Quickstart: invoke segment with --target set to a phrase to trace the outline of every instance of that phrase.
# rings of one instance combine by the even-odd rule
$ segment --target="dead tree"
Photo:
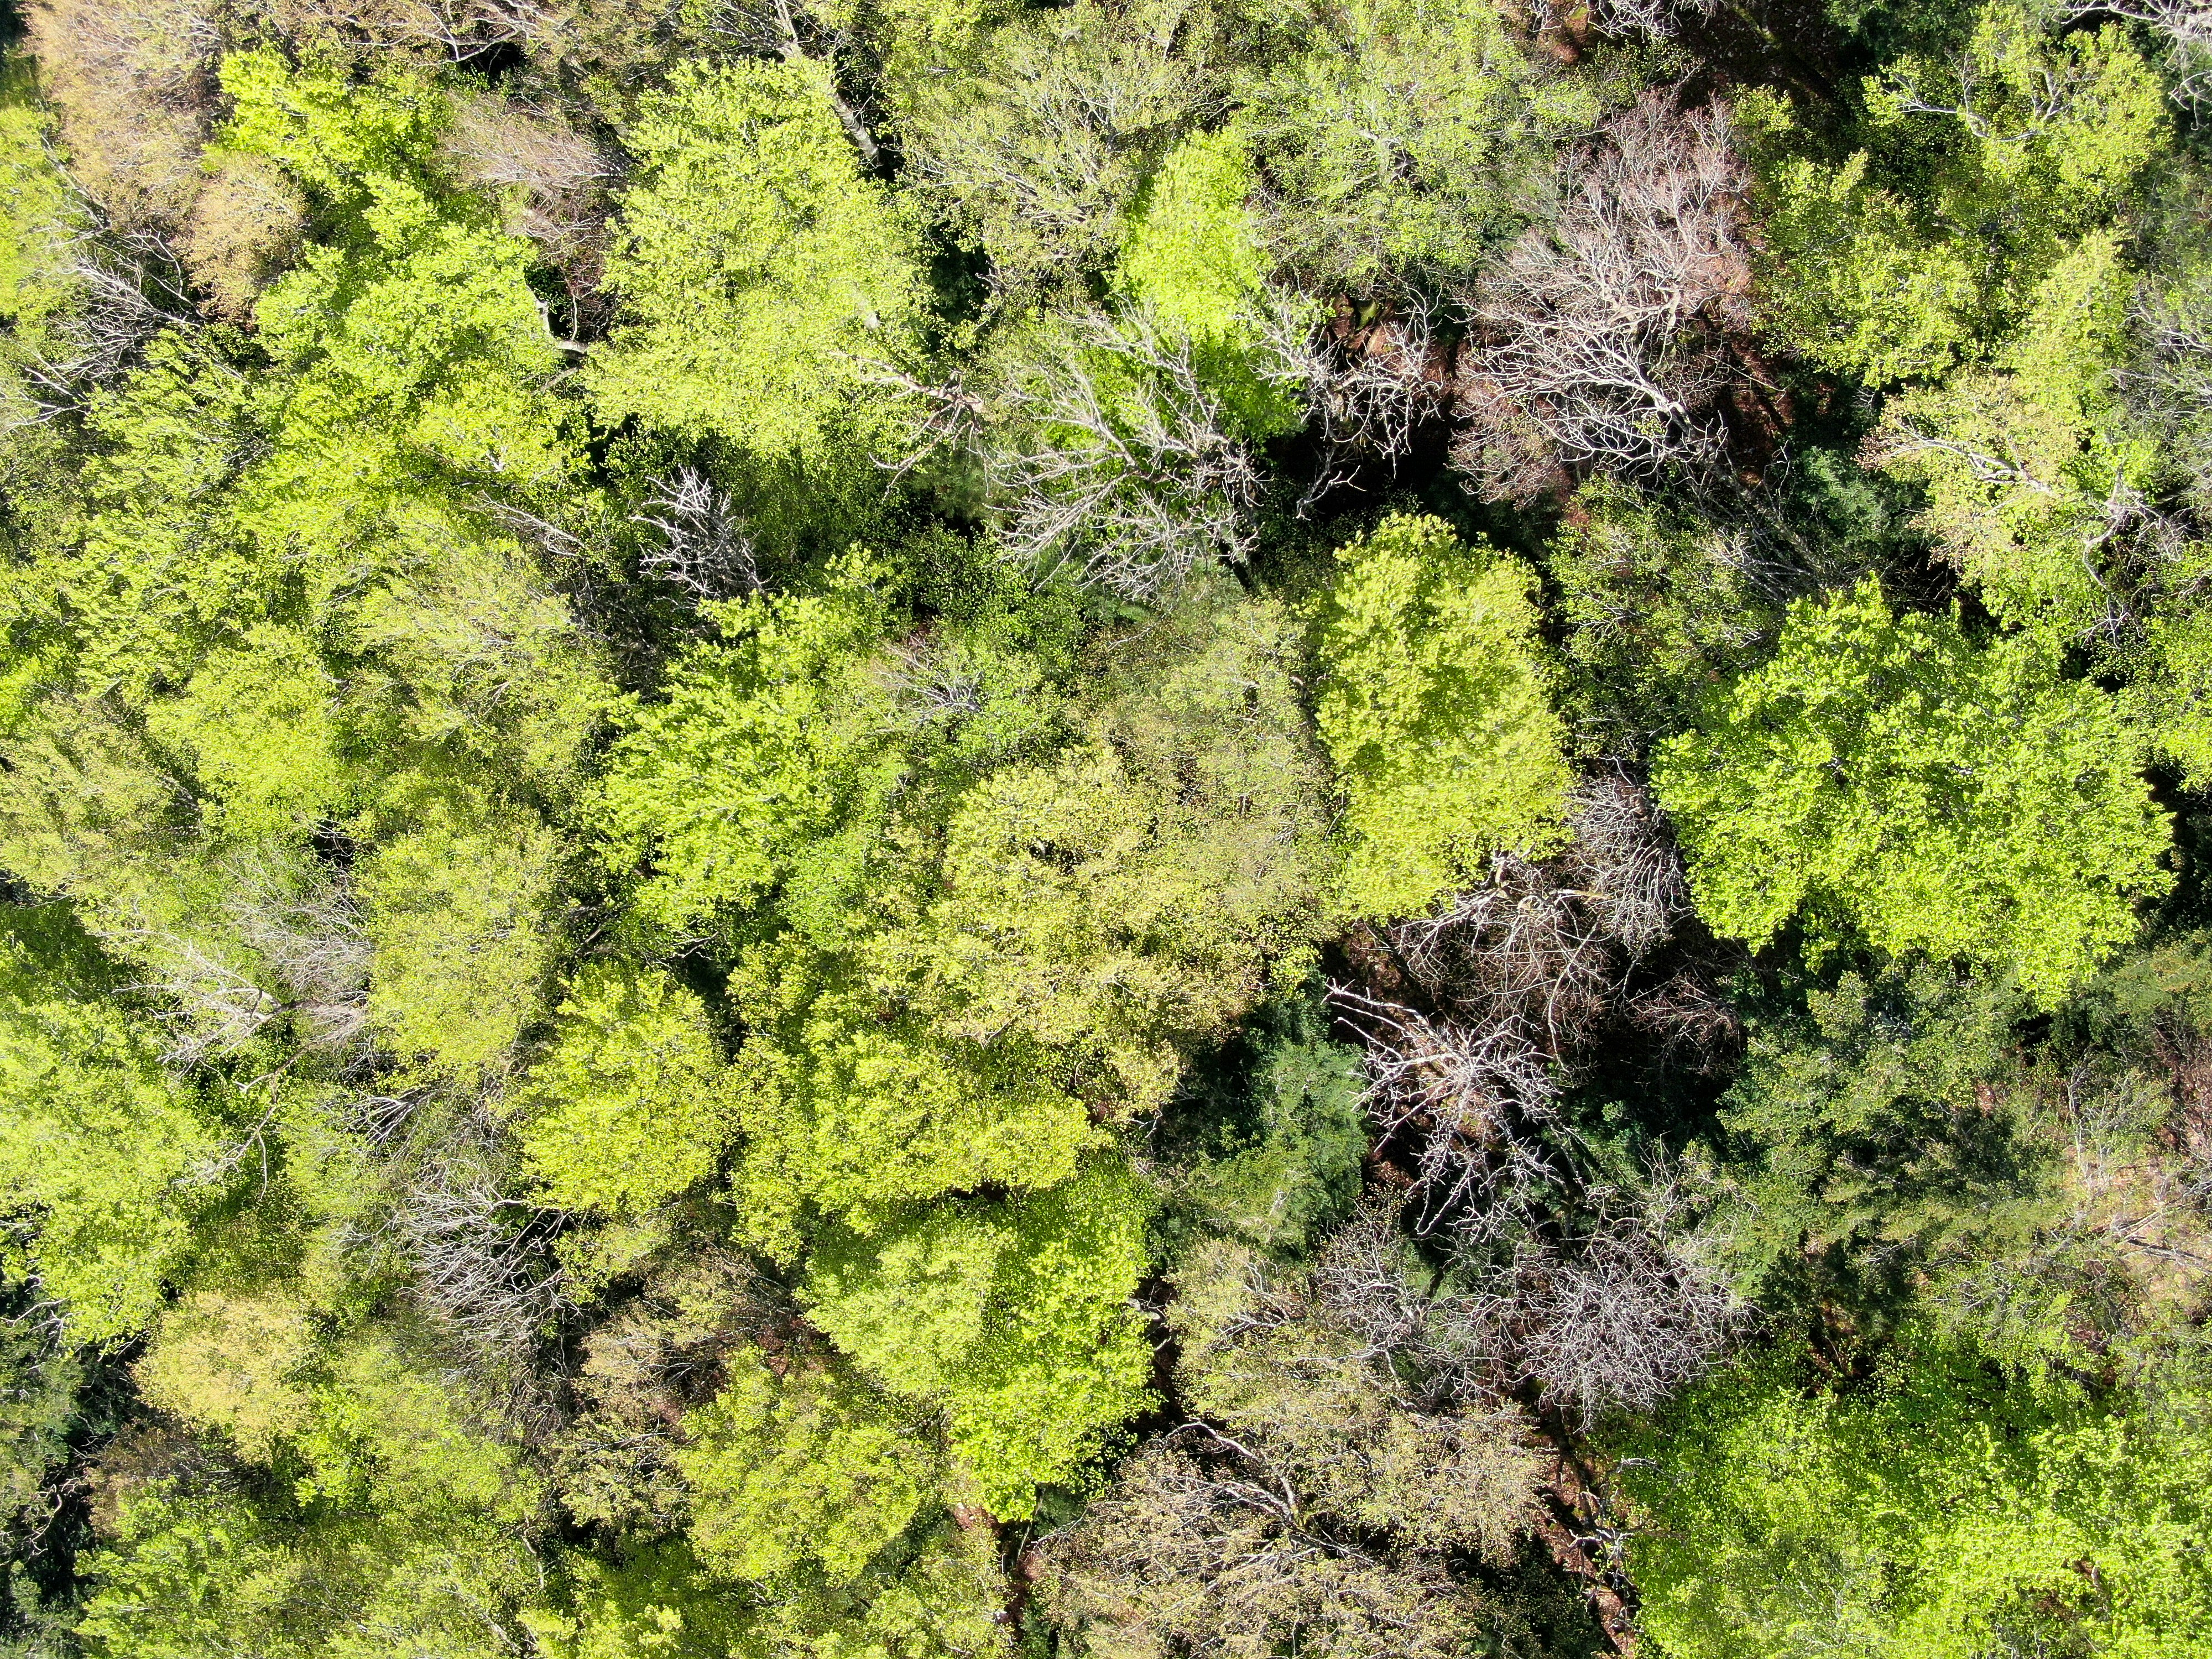
[[[653,483],[642,509],[631,515],[631,522],[659,532],[658,544],[648,544],[641,561],[643,572],[696,604],[730,599],[757,592],[761,586],[752,545],[728,496],[696,468],[682,466],[669,477]]]
[[[1648,1412],[1705,1370],[1723,1351],[1745,1315],[1744,1304],[1705,1256],[1668,1230],[1679,1198],[1662,1183],[1628,1213],[1611,1217],[1594,1230],[1565,1243],[1526,1238],[1503,1264],[1476,1258],[1465,1269],[1468,1289],[1433,1305],[1422,1354],[1470,1395],[1533,1391],[1540,1408],[1557,1413],[1583,1431],[1614,1410]]]
[[[1308,433],[1317,447],[1320,460],[1297,507],[1301,515],[1367,468],[1392,472],[1409,454],[1420,428],[1443,414],[1449,402],[1449,385],[1439,365],[1436,307],[1417,295],[1369,328],[1352,331],[1334,317],[1316,324],[1290,306],[1265,306],[1258,313],[1260,351],[1271,379],[1293,390],[1306,414]]]
[[[1584,474],[1649,475],[1671,465],[1707,465],[1721,455],[1725,433],[1712,406],[1729,374],[1723,337],[1749,325],[1749,265],[1737,222],[1745,179],[1725,112],[1714,108],[1683,112],[1656,94],[1613,121],[1595,149],[1576,152],[1561,185],[1565,204],[1553,223],[1532,228],[1463,299],[1470,334],[1455,386],[1465,426],[1454,447],[1455,464],[1482,489],[1516,501],[1532,500],[1564,477]]]
[[[1001,399],[983,459],[1007,555],[1023,564],[1046,570],[1072,566],[1089,580],[1133,599],[1146,599],[1174,587],[1200,562],[1213,558],[1240,563],[1249,552],[1261,477],[1253,453],[1233,434],[1227,410],[1196,368],[1191,344],[1170,338],[1138,314],[1070,319],[1060,347],[1043,362],[1017,371]]]

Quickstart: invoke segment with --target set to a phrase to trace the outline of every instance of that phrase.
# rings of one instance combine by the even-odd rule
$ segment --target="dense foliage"
[[[2195,1659],[2212,1641],[2212,13],[2166,0],[14,0],[0,16],[0,1654],[24,1659]]]

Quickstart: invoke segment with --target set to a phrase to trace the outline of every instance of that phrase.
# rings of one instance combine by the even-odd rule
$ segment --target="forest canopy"
[[[2197,1659],[2212,1646],[2212,11],[2179,0],[0,0],[0,1659]]]

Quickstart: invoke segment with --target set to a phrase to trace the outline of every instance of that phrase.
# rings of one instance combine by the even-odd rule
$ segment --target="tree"
[[[1166,331],[1141,313],[1066,318],[1036,343],[1036,356],[1012,362],[983,448],[984,471],[1001,519],[1000,537],[1010,560],[1048,578],[1067,571],[1135,600],[1156,600],[1173,592],[1194,571],[1213,562],[1243,563],[1252,550],[1260,477],[1257,457],[1243,436],[1244,413],[1279,427],[1285,392],[1229,349]]]
[[[1623,1479],[1644,1515],[1629,1559],[1643,1594],[1643,1628],[1684,1659],[1743,1655],[1911,1654],[1944,1659],[1992,1651],[2093,1650],[2181,1656],[2212,1632],[2212,1592],[2193,1541],[2201,1534],[2205,1431],[2197,1414],[2000,1373],[1974,1353],[1911,1336],[1863,1385],[1817,1384],[1802,1357],[1785,1348],[1750,1360],[1680,1399],[1656,1430],[1633,1438]]]
[[[1103,1157],[1053,1190],[1015,1200],[940,1204],[867,1233],[830,1234],[813,1257],[800,1294],[812,1320],[854,1361],[896,1394],[944,1408],[950,1451],[990,1511],[1002,1519],[1022,1520],[1034,1512],[1039,1486],[1068,1486],[1114,1429],[1149,1404],[1150,1349],[1129,1301],[1145,1269],[1146,1195],[1120,1160]]]
[[[1961,959],[2013,974],[2028,996],[2047,1007],[2135,930],[2131,900],[2164,891],[2172,878],[2159,865],[2168,832],[2133,763],[2133,750],[2108,693],[2058,678],[2049,649],[2022,635],[1975,647],[1954,619],[1893,614],[1875,580],[1852,591],[1792,605],[1776,658],[1717,696],[1699,728],[1662,744],[1654,765],[1654,786],[1678,827],[1698,910],[1717,932],[1762,945],[1796,920],[1816,950],[1860,943],[1889,954]]]
[[[444,801],[428,791],[416,804],[415,826],[393,837],[367,861],[357,883],[371,953],[368,1023],[402,1057],[423,1059],[436,1069],[464,1079],[503,1069],[512,1046],[533,1012],[556,946],[549,909],[555,895],[555,839],[544,826],[523,815],[496,813],[473,823],[469,803]]]
[[[1239,118],[1272,185],[1261,206],[1264,241],[1277,260],[1322,289],[1339,280],[1367,293],[1397,279],[1468,272],[1543,210],[1545,176],[1560,145],[1587,131],[1599,112],[1591,88],[1547,73],[1493,5],[1436,5],[1423,0],[1356,0],[1347,6],[1301,8],[1282,19],[1283,50],[1255,61],[1237,79],[1248,109]]]
[[[2056,1211],[2055,1170],[2005,1050],[2016,1000],[2001,983],[1923,964],[1870,977],[1846,972],[1833,989],[1810,991],[1805,1015],[1766,1021],[1752,1029],[1743,1069],[1727,1096],[1722,1117],[1737,1142],[1735,1176],[1743,1191],[1725,1229],[1744,1274],[1765,1276],[1761,1299],[1772,1305],[1803,1288],[1877,1318],[1911,1275],[1936,1271],[1944,1260],[1994,1248],[2009,1254]]]
[[[159,1308],[164,1287],[193,1252],[192,1220],[223,1198],[231,1169],[222,1118],[191,1085],[164,1072],[155,1036],[123,1001],[118,975],[57,911],[17,911],[0,945],[0,1020],[8,1033],[0,1054],[0,1192],[29,1237],[18,1257],[60,1307],[70,1338],[82,1345],[117,1345],[141,1328]]]
[[[1908,53],[1867,83],[1869,125],[1879,143],[1837,166],[1792,152],[1787,121],[1769,94],[1754,100],[1747,118],[1771,134],[1759,172],[1767,238],[1759,272],[1766,319],[1778,338],[1821,366],[1875,383],[1940,374],[1984,341],[2001,337],[2079,234],[2106,222],[2131,179],[2157,152],[2165,125],[2160,88],[2119,25],[2050,36],[2025,6],[1999,0],[1980,9],[1961,51],[1948,63]]]
[[[1539,852],[1555,841],[1570,777],[1560,750],[1564,733],[1548,700],[1547,676],[1535,646],[1531,574],[1514,558],[1461,543],[1439,520],[1395,515],[1338,551],[1339,574],[1318,617],[1316,641],[1324,674],[1315,716],[1346,799],[1339,902],[1347,912],[1389,920],[1417,913],[1449,888],[1480,879],[1494,851]]]
[[[1090,1653],[1124,1652],[1139,1643],[1193,1649],[1253,1637],[1334,1656],[1389,1650],[1423,1656],[1462,1651],[1511,1612],[1455,1577],[1446,1564],[1455,1550],[1500,1565],[1511,1560],[1533,1511],[1535,1457],[1514,1413],[1425,1410],[1363,1336],[1334,1321],[1312,1285],[1270,1275],[1241,1247],[1203,1246],[1183,1266],[1175,1307],[1181,1392],[1198,1419],[1158,1438],[1128,1461],[1076,1526],[1050,1542],[1047,1604],[1054,1619]]]
[[[1726,116],[1714,110],[1678,113],[1658,96],[1651,96],[1608,125],[1603,148],[1568,171],[1571,192],[1555,220],[1528,230],[1466,296],[1474,348],[1465,356],[1456,392],[1468,422],[1455,442],[1455,463],[1486,488],[1523,502],[1534,499],[1559,472],[1648,475],[1668,465],[1710,463],[1723,441],[1711,404],[1726,380],[1725,335],[1748,328],[1749,267],[1735,220],[1742,182]]]
[[[662,970],[595,963],[576,975],[556,1012],[560,1026],[550,1050],[522,1079],[507,1103],[526,1158],[554,1206],[623,1213],[646,1212],[711,1175],[733,1127],[726,1072],[700,999]]]
[[[630,416],[693,436],[715,434],[768,454],[818,453],[829,428],[854,410],[862,358],[899,359],[920,319],[921,299],[911,230],[880,185],[865,178],[830,106],[821,70],[803,60],[773,64],[746,60],[714,71],[688,64],[646,100],[624,141],[642,162],[642,176],[624,192],[606,264],[606,281],[625,307],[608,343],[594,355],[593,395],[610,423]]]
[[[1000,287],[1017,294],[1078,277],[1105,266],[1127,234],[1127,216],[1146,178],[1176,141],[1221,107],[1217,25],[1189,0],[1147,0],[1126,7],[1085,1],[1052,13],[1015,15],[982,36],[972,62],[921,84],[900,124],[921,188],[951,221],[981,240]]]
[[[775,1376],[755,1354],[736,1356],[714,1399],[685,1417],[688,1443],[677,1459],[692,1492],[691,1540],[704,1562],[715,1571],[757,1582],[774,1582],[803,1563],[816,1563],[834,1579],[848,1582],[904,1531],[938,1484],[929,1451],[896,1407],[840,1369],[799,1362]]]

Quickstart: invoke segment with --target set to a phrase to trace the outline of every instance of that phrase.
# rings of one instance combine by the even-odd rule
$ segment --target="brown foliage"
[[[1573,155],[1556,221],[1531,229],[1464,298],[1472,339],[1462,355],[1456,389],[1467,424],[1454,448],[1454,463],[1486,489],[1517,501],[1531,500],[1571,474],[1648,474],[1670,463],[1705,464],[1719,454],[1724,434],[1712,406],[1727,378],[1723,336],[1748,327],[1749,264],[1736,222],[1745,180],[1725,112],[1717,108],[1681,112],[1655,94],[1611,123],[1596,149]]]
[[[213,13],[197,0],[139,0],[126,5],[106,0],[37,0],[25,13],[26,41],[40,64],[41,90],[56,108],[75,179],[123,232],[171,231],[185,220],[199,187],[198,157],[212,124],[216,88],[212,72],[220,38]]]
[[[206,296],[205,309],[228,321],[245,322],[261,289],[291,262],[299,248],[307,208],[303,194],[279,167],[261,157],[227,154],[199,189],[174,240],[178,253]]]
[[[296,41],[353,51],[402,52],[453,64],[468,63],[501,46],[526,46],[554,34],[564,20],[564,8],[532,0],[246,0],[249,6],[271,27]]]

